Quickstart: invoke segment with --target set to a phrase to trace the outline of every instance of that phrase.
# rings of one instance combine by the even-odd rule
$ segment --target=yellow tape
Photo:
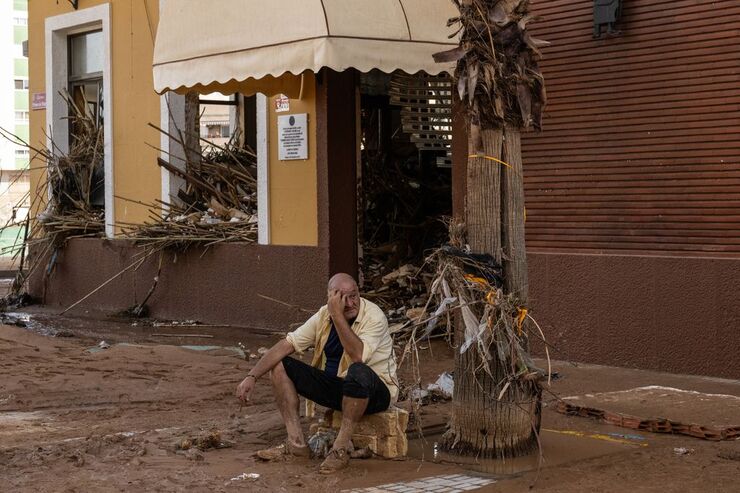
[[[634,441],[622,439],[617,438],[602,434],[592,434],[578,431],[568,430],[564,430],[544,429],[543,427],[543,431],[573,436],[589,438],[612,442],[617,443],[633,445],[637,445],[642,447],[646,447],[649,445],[646,443],[642,443]]]
[[[513,167],[509,164],[501,160],[494,157],[481,154],[472,154],[467,157],[470,158],[480,158],[496,162],[505,166],[513,169]]]

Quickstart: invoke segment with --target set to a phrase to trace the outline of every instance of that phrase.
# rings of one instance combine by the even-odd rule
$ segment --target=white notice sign
[[[279,160],[303,160],[308,159],[307,124],[307,114],[300,114],[284,115],[278,116],[278,134]]]

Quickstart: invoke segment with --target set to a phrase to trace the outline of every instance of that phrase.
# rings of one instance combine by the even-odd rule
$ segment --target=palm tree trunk
[[[471,350],[456,354],[454,395],[451,423],[444,440],[446,448],[457,453],[482,457],[511,457],[529,453],[537,448],[540,417],[540,387],[534,382],[516,381],[510,384],[499,400],[509,372],[494,353],[490,362],[491,374],[480,370],[480,353]],[[496,158],[509,164],[510,168],[484,157],[471,157],[468,161],[465,217],[468,230],[468,241],[473,252],[489,252],[499,262],[503,259],[506,292],[515,293],[522,304],[527,302],[527,272],[524,239],[524,200],[522,174],[521,145],[519,131],[507,126],[501,129],[481,131],[484,156]],[[461,323],[456,330],[456,347],[460,347],[464,337]],[[475,142],[470,142],[471,156],[475,155]]]

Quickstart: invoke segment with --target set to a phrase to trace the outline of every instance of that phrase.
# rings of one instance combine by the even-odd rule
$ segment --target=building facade
[[[729,349],[740,346],[740,305],[735,294],[740,286],[740,174],[737,138],[738,69],[735,25],[740,18],[740,8],[729,0],[712,7],[694,2],[628,2],[614,31],[595,40],[591,2],[533,0],[531,9],[544,17],[534,31],[553,44],[544,50],[543,70],[550,98],[542,134],[525,136],[523,144],[532,311],[562,359],[736,378],[740,377],[740,362]],[[295,36],[302,43],[318,43],[313,53],[339,58],[325,65],[304,67],[306,57],[289,55],[296,42],[277,39],[288,31],[273,29],[264,36],[285,50],[261,57],[255,47],[239,44],[268,20],[233,13],[260,6],[258,1],[227,0],[218,4],[224,11],[201,12],[193,0],[81,0],[77,11],[68,2],[32,1],[29,15],[30,93],[46,95],[46,107],[31,112],[31,142],[43,141],[45,127],[64,142],[63,106],[53,95],[68,84],[70,37],[96,32],[103,65],[90,76],[100,83],[106,141],[106,239],[73,240],[61,251],[51,278],[36,277],[30,288],[48,304],[69,306],[130,265],[140,250],[116,235],[121,224],[144,221],[148,203],[174,195],[183,183],[156,166],[156,159],[182,153],[175,142],[148,126],[151,121],[167,130],[183,124],[187,92],[256,95],[245,130],[252,136],[258,157],[259,244],[227,244],[171,255],[159,274],[154,260],[123,274],[80,306],[118,312],[139,302],[158,275],[160,287],[149,300],[152,316],[282,330],[299,321],[325,298],[324,284],[331,272],[358,272],[357,197],[361,72],[394,72],[396,59],[411,56],[425,42],[416,40],[411,50],[373,49],[343,66],[342,49],[356,49],[374,32],[371,25],[332,20],[333,12],[306,12],[306,2],[293,5],[300,18],[289,23],[290,8],[269,21],[311,29],[326,22],[327,39]],[[450,42],[443,30],[451,2],[439,1],[435,18],[426,2],[405,0],[387,3],[386,37],[425,36]],[[305,115],[308,124],[305,159],[285,161],[279,155],[279,124],[287,106],[287,115]],[[467,139],[459,118],[453,121],[453,204],[457,215],[464,206]],[[395,29],[392,11],[417,17]],[[212,119],[214,131],[224,132],[224,117]],[[377,0],[357,7],[378,10]],[[368,46],[389,41],[371,38]],[[234,54],[245,53],[241,66]]]

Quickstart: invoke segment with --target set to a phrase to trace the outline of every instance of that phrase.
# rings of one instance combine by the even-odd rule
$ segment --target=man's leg
[[[285,424],[288,436],[288,440],[290,444],[301,448],[306,446],[305,438],[301,429],[299,413],[299,397],[295,385],[286,372],[282,362],[279,362],[270,373],[270,377],[272,382],[277,406]]]
[[[331,473],[343,468],[349,463],[349,455],[348,451],[354,429],[356,424],[366,412],[374,413],[387,409],[390,403],[390,394],[386,386],[374,372],[367,365],[360,363],[354,363],[349,368],[343,383],[342,391],[343,395],[342,404],[342,423],[337,437],[334,443],[332,450],[320,467],[320,473]]]
[[[342,421],[341,426],[333,447],[336,449],[349,449],[351,439],[356,423],[363,417],[370,398],[355,398],[344,396],[342,400]]]
[[[328,376],[324,372],[291,357],[285,357],[271,372],[270,376],[273,386],[276,403],[285,424],[288,437],[285,448],[280,447],[258,452],[258,457],[269,461],[286,452],[292,455],[307,457],[311,455],[305,440],[300,423],[299,402],[299,395],[311,400],[321,405],[335,409],[341,409],[342,386],[343,380],[339,378]]]

